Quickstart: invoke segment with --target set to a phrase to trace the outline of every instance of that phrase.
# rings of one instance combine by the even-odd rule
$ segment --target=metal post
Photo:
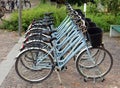
[[[19,24],[19,28],[18,31],[20,37],[21,35],[22,23],[22,11],[20,10],[22,10],[21,6],[22,8],[21,4],[21,0],[20,0],[17,2],[19,7],[18,12],[19,21],[18,19]]]
[[[88,4],[84,3],[84,10],[85,16],[86,18],[86,13],[87,5]]]

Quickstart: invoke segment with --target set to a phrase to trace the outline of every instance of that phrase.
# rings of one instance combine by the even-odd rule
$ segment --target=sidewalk
[[[19,47],[20,49],[21,44],[20,40],[17,45],[14,46],[12,50],[8,55],[8,59],[2,64],[9,65],[2,68],[0,64],[0,78],[1,80],[3,74],[4,76],[6,73],[5,79],[2,81],[0,80],[1,86],[0,84],[0,88],[120,88],[120,56],[119,54],[120,50],[120,38],[110,38],[108,34],[104,34],[103,40],[105,45],[105,47],[108,51],[109,50],[113,57],[114,62],[113,67],[109,74],[104,78],[107,79],[103,82],[97,81],[99,82],[94,83],[93,81],[84,82],[83,79],[78,73],[76,69],[74,61],[72,60],[68,63],[68,67],[67,71],[61,72],[60,73],[62,81],[62,83],[64,84],[60,85],[56,72],[52,72],[54,73],[46,80],[41,83],[34,84],[30,83],[27,82],[23,80],[19,77],[18,76],[15,71],[14,66],[15,59],[13,57],[17,55],[18,51]],[[2,76],[1,73],[1,72],[3,72]],[[6,68],[7,70],[7,71],[5,70]]]
[[[15,45],[12,49],[8,54],[5,60],[3,60],[0,64],[0,86],[1,84],[5,78],[8,74],[10,70],[14,64],[15,62],[15,58],[16,56],[19,52],[19,50],[22,44],[22,39],[21,37],[17,44],[15,44]]]

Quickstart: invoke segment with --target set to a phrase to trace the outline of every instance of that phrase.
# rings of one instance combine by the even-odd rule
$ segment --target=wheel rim
[[[97,57],[97,61],[96,59],[93,60],[96,60],[93,66],[93,63],[90,63],[90,60],[86,59],[87,60],[82,60],[82,56],[84,56],[85,53],[87,53],[87,51],[85,51],[77,58],[81,58],[81,59],[77,59],[76,65],[77,67],[78,72],[85,77],[90,78],[99,78],[105,76],[110,70],[112,66],[113,62],[113,60],[111,54],[106,50],[102,48],[92,48],[90,49],[92,54],[93,50],[92,49],[96,50],[100,50],[95,54],[95,57],[93,54],[94,58]]]
[[[35,55],[36,52],[38,52],[38,50],[30,50],[28,51],[27,51],[23,54],[19,56],[18,60],[16,62],[16,70],[19,76],[23,79],[27,81],[34,82],[40,82],[46,79],[52,72],[54,68],[53,66],[53,62],[49,54],[48,56],[47,53],[43,51],[39,50],[39,52],[40,52],[38,56]],[[29,55],[29,59],[28,57],[26,61],[25,59],[25,56],[26,54]],[[41,57],[39,56],[42,56],[42,60],[40,62]],[[30,54],[27,53],[32,53],[31,57]],[[43,57],[44,54],[44,59]],[[39,63],[38,61],[39,59]]]

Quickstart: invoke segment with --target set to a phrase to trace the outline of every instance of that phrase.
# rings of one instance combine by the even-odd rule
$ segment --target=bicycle
[[[5,12],[5,9],[2,7],[0,7],[0,19],[4,16]]]
[[[99,47],[89,47],[86,41],[86,37],[84,35],[85,32],[87,32],[87,30],[85,30],[84,20],[80,17],[78,17],[80,22],[75,21],[71,20],[72,18],[70,17],[71,22],[69,22],[73,24],[69,30],[65,30],[67,26],[62,26],[63,30],[58,30],[58,32],[52,35],[57,35],[57,40],[53,40],[52,42],[53,46],[50,50],[42,49],[34,47],[31,47],[22,51],[18,56],[15,64],[15,68],[18,75],[23,79],[29,82],[41,82],[49,77],[55,69],[57,69],[62,70],[68,62],[68,61],[72,59],[73,55],[74,56],[77,54],[76,62],[75,60],[77,71],[86,79],[90,79],[88,78],[95,79],[102,78],[109,72],[112,67],[113,61],[113,59],[110,53],[104,48],[99,46]],[[65,42],[64,39],[68,39],[67,41],[68,43]],[[104,63],[110,64],[106,66]],[[103,71],[102,73],[103,68],[107,68]],[[76,13],[74,16],[75,17],[76,17]],[[78,22],[79,23],[81,24],[78,25]],[[65,33],[62,35],[60,34]],[[109,62],[109,63],[107,62],[108,60]],[[73,17],[73,13],[72,16]],[[65,20],[64,22],[66,22]],[[77,22],[77,24],[75,23]],[[59,27],[61,27],[60,25]],[[74,32],[74,36],[73,34]],[[63,36],[64,34],[64,38]],[[98,57],[99,55],[99,59]],[[102,68],[102,70],[100,69]],[[101,66],[102,64],[102,67]]]
[[[21,49],[19,50],[21,51],[26,48],[31,47],[37,47],[41,48],[45,46],[40,46],[46,43],[44,42],[48,42],[53,39],[48,39],[48,37],[51,38],[50,34],[51,35],[54,31],[55,32],[55,30],[53,31],[49,31],[50,29],[50,25],[52,28],[51,22],[53,25],[53,19],[52,14],[54,13],[46,13],[45,12],[44,17],[43,19],[34,19],[30,25],[29,26],[25,34],[25,40],[23,41],[23,45]],[[49,24],[48,28],[45,26],[48,26],[44,24]],[[43,44],[40,44],[41,43]]]

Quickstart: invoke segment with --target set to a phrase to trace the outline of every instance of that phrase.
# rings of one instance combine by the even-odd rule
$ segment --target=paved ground
[[[0,30],[0,62],[4,60],[5,59],[7,58],[5,58],[12,48],[18,41],[19,38],[17,33],[15,32],[9,32],[5,30]]]
[[[72,59],[68,64],[68,69],[66,71],[62,72],[60,72],[60,74],[62,81],[62,83],[64,84],[60,85],[56,72],[52,72],[54,73],[46,80],[44,82],[35,84],[29,83],[23,80],[19,77],[18,76],[15,71],[14,67],[14,63],[15,59],[10,57],[8,61],[12,60],[11,61],[13,65],[11,69],[9,67],[8,71],[9,71],[6,77],[3,81],[0,86],[0,88],[120,88],[120,54],[120,38],[110,38],[107,32],[105,35],[104,33],[104,41],[106,49],[109,50],[113,57],[114,61],[113,67],[109,74],[105,77],[107,79],[103,82],[98,81],[95,83],[92,81],[84,82],[82,77],[80,76],[76,70],[74,61]],[[18,42],[19,38],[16,32],[9,32],[1,30],[0,31],[0,64],[7,59],[7,55],[11,50],[14,45],[19,43]],[[14,50],[17,50],[21,47],[18,47],[18,48]],[[4,70],[0,70],[1,73]],[[5,69],[7,68],[2,68]],[[6,72],[5,73],[6,75]]]
[[[17,32],[9,32],[6,30],[0,30],[0,52],[3,52],[1,53],[0,54],[0,58],[1,56],[0,61],[0,62],[4,60],[5,58],[6,60],[5,56],[9,53],[7,52],[11,52],[10,51],[14,45],[19,41],[17,40],[21,37],[19,37]],[[31,8],[32,8],[38,5],[39,1],[40,0],[33,0],[35,1],[31,0],[31,6],[32,4]],[[8,20],[10,17],[10,13],[5,13],[4,17],[1,19],[5,19]],[[0,19],[0,24],[2,24],[2,22]]]
[[[114,62],[113,67],[110,73],[105,77],[107,79],[103,82],[98,81],[95,83],[92,81],[84,82],[82,78],[78,73],[76,70],[75,65],[73,60],[72,60],[68,63],[68,67],[67,71],[61,72],[60,73],[62,81],[62,82],[64,84],[60,85],[56,72],[52,72],[54,73],[46,80],[44,82],[35,84],[29,83],[23,80],[19,77],[18,76],[15,71],[14,66],[12,68],[7,76],[1,85],[0,88],[120,88],[120,62],[119,58],[120,60],[120,54],[119,56],[120,52],[119,53],[120,49],[120,38],[110,38],[108,34],[104,34],[104,41],[106,49],[108,49],[111,53],[114,59]]]

